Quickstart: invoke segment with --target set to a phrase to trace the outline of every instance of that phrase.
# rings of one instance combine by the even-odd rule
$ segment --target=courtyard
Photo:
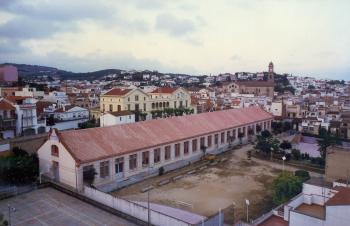
[[[147,193],[140,190],[150,186],[154,187],[150,192],[150,201],[154,203],[162,204],[190,211],[208,217],[217,213],[221,210],[225,215],[225,222],[231,224],[239,219],[246,219],[246,212],[245,199],[250,200],[249,213],[249,218],[254,219],[264,213],[269,211],[273,207],[271,187],[274,178],[282,169],[282,165],[257,159],[247,160],[246,151],[252,149],[252,145],[246,145],[239,149],[229,151],[219,156],[214,163],[204,163],[203,161],[193,164],[158,177],[154,177],[111,193],[114,195],[133,201],[147,201]],[[296,168],[289,166],[285,166],[286,170],[294,171]]]
[[[52,188],[45,188],[0,201],[0,211],[8,221],[8,204],[16,210],[11,212],[11,226],[46,226],[48,225],[53,226],[110,226],[114,225],[123,226],[136,226],[136,225],[84,202],[77,199]]]

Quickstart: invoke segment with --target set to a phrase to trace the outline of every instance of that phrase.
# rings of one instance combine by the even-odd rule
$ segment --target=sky
[[[329,1],[321,0],[144,0],[0,0],[0,62],[24,63],[51,66],[76,72],[84,72],[110,68],[143,70],[141,69],[157,70],[161,72],[186,73],[196,75],[206,74],[231,73],[242,71],[257,72],[266,71],[270,60],[275,64],[275,73],[289,73],[296,75],[350,80],[350,1],[346,0]]]

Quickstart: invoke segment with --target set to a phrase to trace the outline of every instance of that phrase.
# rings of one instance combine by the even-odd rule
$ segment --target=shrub
[[[310,179],[310,176],[308,171],[302,170],[298,170],[296,171],[295,172],[295,176],[296,176],[301,179],[302,182],[304,182]]]
[[[302,183],[300,179],[289,172],[283,172],[276,177],[273,182],[273,199],[274,203],[278,205],[287,201],[302,191]]]
[[[289,153],[287,153],[285,154],[286,160],[286,161],[290,161],[292,157],[293,156]]]
[[[291,153],[293,157],[293,159],[298,160],[302,157],[301,156],[300,150],[296,149],[292,149]]]
[[[159,170],[159,176],[163,175],[165,170],[164,171],[164,167],[160,167]]]
[[[322,166],[326,165],[325,164],[325,160],[321,157],[318,157],[314,158],[310,158],[311,162],[311,163],[316,164]]]
[[[94,183],[95,175],[97,174],[95,168],[93,167],[91,168],[90,169],[83,172],[83,181],[90,186]]]

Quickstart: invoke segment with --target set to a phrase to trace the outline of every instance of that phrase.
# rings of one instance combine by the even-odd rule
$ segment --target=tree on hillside
[[[296,176],[295,176],[290,172],[283,172],[276,177],[273,182],[273,199],[274,203],[278,205],[283,203],[287,201],[293,197],[301,192],[302,188],[302,182],[300,178]]]

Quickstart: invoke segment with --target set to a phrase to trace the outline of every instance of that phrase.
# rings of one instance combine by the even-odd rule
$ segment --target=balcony
[[[16,118],[0,118],[0,130],[12,130],[16,129]]]

